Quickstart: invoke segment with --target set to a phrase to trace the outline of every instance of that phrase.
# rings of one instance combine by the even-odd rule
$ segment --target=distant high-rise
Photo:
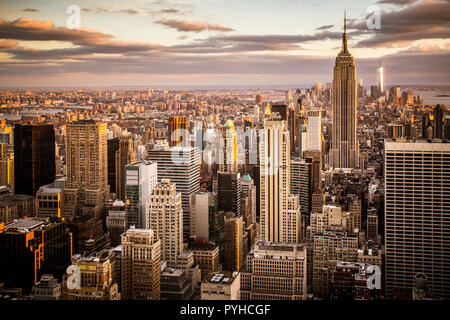
[[[224,231],[225,235],[224,244],[224,260],[223,269],[229,271],[239,271],[244,263],[244,246],[243,248],[244,241],[243,237],[244,229],[244,222],[242,216],[238,216],[232,212],[228,212],[225,217],[224,224]]]
[[[41,186],[54,182],[56,172],[55,163],[55,134],[53,125],[33,124],[22,125],[16,124],[14,130],[14,193],[34,196]]]
[[[433,296],[444,299],[450,299],[450,244],[448,240],[450,235],[450,144],[421,141],[411,141],[397,142],[387,139],[385,143],[385,279],[386,296],[390,297],[396,289],[412,290],[415,284],[415,275],[419,272],[424,273],[429,279],[428,284]]]
[[[0,186],[9,186],[14,191],[14,163],[13,140],[13,134],[11,126],[6,126],[6,121],[1,119],[0,124]]]
[[[241,180],[239,172],[218,172],[218,209],[227,212],[233,212],[237,215],[241,215],[241,195],[242,191],[241,186]]]
[[[348,50],[347,42],[346,21],[345,19],[344,24],[343,44],[341,52],[337,55],[334,69],[333,92],[333,110],[332,114],[333,120],[331,148],[329,155],[329,165],[334,168],[357,168],[359,165],[359,146],[357,138],[357,100],[356,71],[355,62],[353,57]]]
[[[146,217],[146,210],[149,197],[152,193],[154,187],[157,183],[158,176],[157,172],[158,164],[154,162],[143,161],[130,164],[126,166],[126,177],[125,192],[127,204],[127,217],[128,227],[133,225],[137,228],[148,228]]]
[[[385,95],[384,80],[384,67],[380,62],[379,66],[377,68],[377,81],[378,93],[378,97],[381,97]]]
[[[389,89],[389,97],[388,101],[394,105],[399,105],[401,97],[401,88],[398,86],[394,86]]]
[[[237,138],[237,134],[233,123],[229,118],[226,122],[222,128],[222,134],[219,153],[219,171],[224,172],[238,172],[238,161]]]
[[[107,147],[108,169],[108,184],[110,187],[110,192],[112,193],[116,193],[116,153],[119,149],[119,138],[117,137],[118,138],[108,139],[107,142]]]
[[[129,300],[160,300],[161,263],[161,241],[155,236],[153,231],[148,229],[136,229],[132,226],[126,233],[122,235],[121,245],[122,253],[122,299]]]
[[[188,122],[188,118],[185,116],[171,116],[168,120],[168,136],[169,146],[172,147],[176,146],[181,147],[189,147],[188,134],[189,126]]]
[[[121,235],[128,229],[127,216],[127,209],[126,205],[123,201],[119,200],[115,200],[115,202],[108,208],[108,212],[106,218],[106,227],[110,234],[111,244],[114,247],[120,245],[121,241]]]
[[[271,106],[271,113],[278,113],[282,120],[286,121],[286,124],[288,124],[289,110],[289,106],[285,104],[279,105],[275,105],[275,104]]]
[[[254,182],[252,178],[251,178],[249,174],[245,175],[241,178],[241,182],[242,194],[244,198],[248,196],[248,202],[251,220],[252,223],[256,223],[256,215],[257,207],[256,203],[257,199],[256,192],[256,187]]]
[[[115,176],[116,188],[115,186],[117,199],[124,200],[125,198],[125,185],[126,173],[125,166],[136,161],[136,153],[134,149],[133,139],[130,133],[126,132],[127,133],[122,133],[119,139],[119,147],[115,155],[115,168],[116,172]]]
[[[210,237],[210,226],[215,218],[214,217],[218,213],[217,194],[205,192],[200,192],[193,195],[191,199],[191,208],[192,216],[191,214],[190,236],[192,237],[194,236],[199,239],[209,241],[214,241]],[[223,226],[223,220],[222,223]]]
[[[437,104],[434,109],[433,111],[434,121],[434,138],[437,139],[442,139],[443,137],[444,114],[444,107],[439,104]]]
[[[91,120],[84,120],[67,124],[66,157],[67,179],[63,193],[63,216],[70,219],[76,216],[84,216],[99,217],[103,214],[104,204],[109,198],[107,155],[107,127],[106,123],[101,123]]]
[[[364,98],[365,96],[365,91],[363,81],[363,79],[359,79],[357,87],[357,96],[358,100],[360,98]]]
[[[321,111],[315,110],[313,111],[309,111],[307,116],[308,120],[308,126],[307,133],[308,141],[308,145],[307,150],[316,150],[321,152],[322,148],[322,136],[321,115]]]
[[[258,104],[262,104],[263,102],[263,96],[259,94],[257,94],[255,100],[255,102],[258,106]]]
[[[186,147],[184,148],[176,147],[159,150],[154,149],[148,151],[148,160],[157,162],[158,168],[158,182],[160,182],[164,179],[170,179],[171,182],[176,184],[177,192],[180,192],[182,196],[183,216],[183,226],[184,240],[187,241],[190,233],[190,202],[191,196],[200,190],[200,151],[198,148]]]
[[[295,158],[291,160],[290,169],[290,189],[292,193],[298,195],[299,199],[301,213],[306,214],[310,213],[311,209],[312,193],[312,164],[307,162],[303,159],[299,158]]]

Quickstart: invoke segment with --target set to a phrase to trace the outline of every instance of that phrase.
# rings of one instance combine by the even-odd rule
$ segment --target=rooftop
[[[213,250],[217,248],[217,247],[215,244],[211,243],[201,243],[189,242],[187,246],[187,250],[205,250],[203,251],[209,250]]]
[[[6,231],[8,232],[12,232],[27,233],[43,225],[43,224],[47,221],[34,218],[25,218],[17,220],[18,219],[16,219],[11,223],[5,226]]]
[[[234,280],[237,276],[239,273],[235,271],[236,272],[230,272],[212,273],[207,276],[204,281],[205,282],[215,284],[232,284]]]

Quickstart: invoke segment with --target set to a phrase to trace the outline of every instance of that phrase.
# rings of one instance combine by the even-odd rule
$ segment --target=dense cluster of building
[[[384,90],[384,66],[378,66],[378,81],[368,96],[362,82],[357,83],[355,61],[348,48],[345,30],[341,51],[336,58],[333,82],[323,86],[319,81],[310,89],[284,92],[278,90],[214,91],[118,90],[2,91],[0,97],[1,124],[0,129],[0,299],[75,300],[160,300],[217,299],[221,300],[390,299],[450,299],[450,116],[444,105],[423,105],[423,98],[396,86]]]

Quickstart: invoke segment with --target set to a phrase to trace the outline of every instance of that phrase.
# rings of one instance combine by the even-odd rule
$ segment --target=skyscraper
[[[378,97],[381,97],[385,95],[384,80],[384,67],[380,62],[379,66],[377,68],[377,81],[378,93]]]
[[[188,122],[188,118],[185,116],[171,116],[168,120],[168,136],[169,146],[172,147],[176,146],[181,147],[189,147],[188,134],[189,127]]]
[[[298,232],[294,226],[299,224],[294,221],[300,219],[300,209],[295,219],[287,219],[289,214],[288,209],[288,205],[290,193],[290,135],[286,125],[286,121],[280,119],[280,118],[275,112],[274,115],[265,120],[263,132],[261,136],[260,153],[260,208],[261,212],[260,221],[260,238],[270,241],[277,242],[285,242],[289,239],[297,238],[297,235],[289,234]],[[295,224],[290,226],[291,222]]]
[[[437,104],[433,110],[434,126],[434,133],[433,137],[436,139],[442,139],[443,137],[444,114],[444,107],[439,104]]]
[[[334,70],[333,91],[333,109],[332,113],[333,121],[331,147],[329,155],[329,165],[334,168],[357,168],[359,164],[359,146],[356,133],[357,121],[357,100],[356,71],[355,62],[353,57],[348,50],[346,26],[346,19],[344,19],[344,29],[342,50],[336,58]]]
[[[450,235],[450,144],[421,141],[413,141],[395,142],[386,138],[385,143],[385,265],[386,296],[392,296],[394,289],[401,289],[412,290],[415,283],[415,275],[420,272],[425,274],[429,279],[428,284],[433,296],[445,299],[450,299],[450,244],[448,240]]]
[[[160,300],[161,256],[161,241],[155,236],[153,231],[148,229],[136,229],[132,226],[126,233],[122,235],[121,245],[122,251],[122,289],[121,293],[123,299],[148,300]]]
[[[174,147],[160,150],[154,149],[148,151],[148,160],[157,162],[158,168],[158,182],[160,182],[164,179],[170,179],[171,182],[176,184],[177,192],[180,192],[182,196],[183,216],[183,226],[184,240],[187,241],[190,233],[190,202],[191,196],[200,190],[200,151],[198,148],[186,147]]]
[[[322,136],[321,115],[321,111],[317,110],[313,110],[308,112],[307,116],[308,120],[308,126],[307,133],[308,141],[308,145],[307,150],[316,150],[321,152],[322,148]]]
[[[0,125],[0,186],[8,186],[8,184],[13,191],[14,189],[14,163],[13,140],[13,134],[11,126],[6,126],[5,120],[1,120]]]
[[[126,173],[125,166],[136,161],[136,153],[134,149],[133,139],[130,133],[124,131],[119,138],[119,147],[115,155],[115,168],[116,172],[115,176],[116,188],[115,186],[117,199],[124,200],[125,198],[125,187]]]
[[[183,214],[181,198],[181,194],[177,192],[175,184],[168,179],[163,179],[160,183],[155,186],[152,193],[149,198],[146,217],[148,226],[153,231],[156,238],[160,239],[161,243],[161,258],[170,263],[177,264],[183,252]]]
[[[218,208],[217,193],[200,192],[192,195],[191,206],[191,223],[190,236],[195,236],[197,239],[215,242],[217,245],[221,244],[223,239],[223,222],[224,212],[219,212]],[[220,233],[222,236],[218,237]]]
[[[256,200],[257,202],[256,195],[256,187],[254,182],[250,175],[246,174],[241,178],[241,182],[242,194],[244,198],[248,196],[248,202],[251,220],[252,223],[256,223],[256,213],[257,209]]]
[[[68,266],[71,264],[72,256],[72,235],[68,232],[64,222],[59,219],[50,219],[24,218],[13,222],[5,226],[0,223],[0,282],[4,282],[8,287],[17,287],[22,288],[25,293],[29,293],[33,285],[37,283],[42,275],[47,274],[52,274],[60,279]]]
[[[230,119],[227,120],[222,128],[222,134],[219,153],[219,172],[238,172],[238,161],[237,138],[237,134],[233,123]]]
[[[84,120],[76,122],[67,123],[66,157],[67,179],[63,193],[63,217],[71,219],[77,216],[84,216],[99,217],[103,214],[104,204],[109,198],[107,155],[107,127],[106,123],[101,123],[90,120]]]
[[[116,153],[119,149],[119,137],[111,139],[107,139],[107,147],[108,169],[108,184],[110,187],[110,192],[112,193],[116,193]]]
[[[218,172],[218,209],[227,212],[232,212],[239,216],[241,213],[241,192],[242,194],[240,172]]]
[[[34,196],[41,186],[54,182],[56,172],[55,163],[55,134],[53,125],[33,124],[22,125],[16,124],[14,130],[14,193]]]
[[[154,187],[157,183],[158,174],[157,173],[158,164],[155,162],[143,161],[133,163],[126,166],[125,198],[126,197],[128,211],[127,216],[128,227],[133,225],[137,228],[148,228],[146,217],[146,210],[149,199]]]
[[[239,271],[244,263],[244,249],[243,244],[244,222],[242,216],[238,216],[232,212],[228,212],[225,217],[224,224],[224,231],[225,235],[224,244],[224,260],[223,269],[227,271]]]
[[[291,160],[290,169],[290,189],[293,194],[298,195],[300,204],[300,209],[302,214],[309,214],[311,210],[312,192],[312,164],[307,162],[303,159],[299,158],[295,158]]]
[[[120,245],[121,241],[121,235],[128,229],[127,216],[127,206],[123,201],[119,200],[115,200],[108,208],[108,212],[106,218],[106,227],[110,234],[111,244],[114,247]]]

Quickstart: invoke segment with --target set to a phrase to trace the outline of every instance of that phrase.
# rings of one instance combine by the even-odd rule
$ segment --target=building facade
[[[55,159],[55,133],[53,125],[33,124],[22,125],[16,124],[14,130],[14,193],[17,194],[29,195],[34,197],[39,188],[54,181],[56,172]]]
[[[132,225],[122,237],[121,247],[122,251],[122,293],[122,299],[129,300],[160,300],[160,294],[161,260],[161,241],[155,237],[153,231],[148,229],[135,229]]]
[[[448,241],[450,234],[450,161],[450,143],[419,141],[401,141],[397,142],[387,139],[385,143],[385,271],[385,287],[387,296],[392,296],[394,290],[399,289],[413,290],[415,282],[415,275],[420,272],[428,276],[428,286],[432,295],[446,299],[450,298],[450,245]]]
[[[241,272],[241,300],[301,300],[306,299],[306,247],[299,244],[291,244],[273,243],[266,241],[259,240],[255,244],[252,250],[247,257],[247,263],[245,267]]]

